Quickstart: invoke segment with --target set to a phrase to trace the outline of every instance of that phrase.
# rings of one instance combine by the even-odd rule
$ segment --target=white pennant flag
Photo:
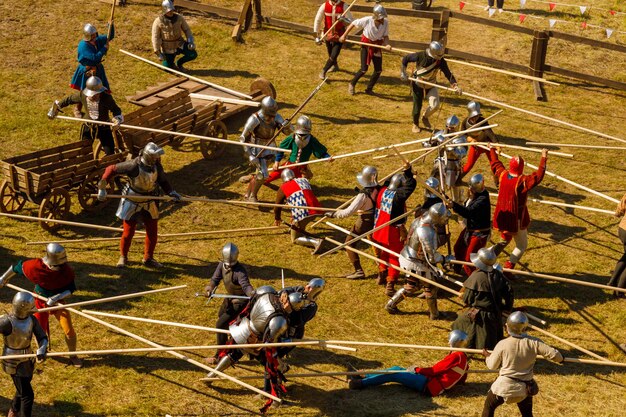
[[[488,14],[489,12],[489,17],[491,17],[495,14],[496,10],[495,8],[490,8]]]
[[[526,1],[527,0],[520,0],[520,7],[523,8],[525,7]]]
[[[553,28],[554,27],[556,23],[556,19],[549,19],[549,24],[550,28]]]
[[[607,39],[610,38],[613,32],[613,30],[608,28],[606,28],[606,33]]]
[[[579,8],[582,16],[583,15],[584,15],[587,9],[587,6],[579,6]]]

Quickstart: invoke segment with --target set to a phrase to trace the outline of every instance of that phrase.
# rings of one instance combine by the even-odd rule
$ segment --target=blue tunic
[[[101,79],[104,86],[110,91],[109,85],[104,68],[101,62],[107,52],[106,46],[107,40],[107,35],[100,35],[96,37],[95,46],[85,40],[81,40],[78,45],[77,54],[77,59],[79,63],[71,80],[70,87],[77,90],[81,90],[85,88],[86,81],[89,77],[85,75],[89,67],[96,67],[96,76]],[[114,37],[114,26],[111,32],[111,41]]]

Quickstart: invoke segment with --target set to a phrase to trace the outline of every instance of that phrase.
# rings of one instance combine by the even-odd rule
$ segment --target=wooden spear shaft
[[[253,99],[253,97],[249,95],[233,90],[194,76],[189,75],[184,73],[151,61],[147,59],[137,55],[129,52],[122,49],[119,49],[120,52],[127,55],[139,60],[143,62],[161,69],[175,74],[198,82],[212,87],[224,92],[226,92],[241,98],[248,99]]]
[[[577,125],[544,115],[517,107],[501,102],[480,96],[463,91],[461,94],[470,97],[494,104],[499,106],[537,117],[546,120],[563,125],[602,137],[626,143],[626,140],[618,137],[613,136],[596,131]],[[417,82],[426,85],[439,88],[450,91],[455,92],[455,90],[441,85],[410,77],[409,80]]]
[[[177,237],[189,237],[219,234],[229,234],[243,232],[262,231],[282,229],[282,226],[268,226],[264,227],[233,229],[193,232],[180,233],[158,234],[159,239]],[[87,243],[98,242],[119,241],[118,236],[113,238],[99,238],[81,239],[59,240],[49,241],[27,242],[26,245],[35,245],[53,243],[67,244],[70,243]],[[133,239],[143,239],[146,237],[142,235],[143,236],[134,236]]]
[[[173,291],[173,290],[182,289],[187,287],[187,285],[181,285],[177,286],[169,287],[159,289],[140,292],[116,296],[84,301],[68,304],[61,304],[50,307],[39,309],[35,312],[41,313],[82,306],[87,305],[91,305],[128,299],[130,298],[134,298],[150,294]]]
[[[109,25],[107,33],[107,40],[111,40],[111,35],[112,35],[115,10],[117,1],[114,0],[112,3],[111,14],[110,13]]]
[[[459,64],[473,67],[517,77],[540,82],[552,85],[559,86],[559,83],[547,80],[542,78],[519,73],[495,68],[467,62],[445,57],[445,61]],[[388,48],[382,45],[370,44],[358,41],[346,40],[346,42],[369,47],[372,47],[392,52],[396,52],[408,54],[413,53],[414,51],[393,47]]]
[[[189,96],[193,99],[205,100],[210,101],[220,101],[226,103],[239,105],[243,105],[253,107],[260,107],[260,103],[256,101],[244,100],[212,95],[197,93],[190,93]]]
[[[333,156],[326,158],[317,159],[304,162],[294,163],[289,163],[280,167],[280,170],[304,165],[308,165],[335,160],[383,151],[395,148],[412,145],[423,142],[429,138],[421,139],[379,147],[343,154]],[[488,129],[499,126],[495,123],[494,125],[484,126],[483,127],[467,129],[463,131],[450,133],[441,135],[445,137],[455,136]]]
[[[219,376],[227,379],[266,397],[270,398],[281,403],[281,399],[265,392],[244,382],[240,381],[235,378],[195,360],[191,359],[180,353],[172,350],[168,347],[167,353],[203,369],[214,373]],[[70,308],[68,311],[105,326],[127,336],[156,348],[163,348],[163,346],[116,326],[97,318],[76,309]],[[5,285],[18,291],[28,292],[37,298],[47,302],[47,298],[10,284]]]
[[[560,144],[541,142],[527,142],[528,145],[538,146],[557,147],[585,148],[590,149],[597,149],[620,150],[626,150],[626,147],[622,146],[615,146],[593,145],[589,145],[567,144]]]
[[[340,21],[340,19],[344,18],[349,11],[352,7],[357,1],[358,0],[353,0],[352,2],[344,11],[335,21],[331,26],[320,38],[322,42],[325,38],[334,28]]]
[[[593,194],[600,197],[615,203],[619,203],[621,201],[602,193],[580,184],[563,177],[547,170],[546,169],[545,174],[580,189],[584,190]],[[538,169],[538,167],[532,164],[526,162],[525,165],[529,167],[534,169]],[[499,154],[503,156],[508,159],[512,159],[512,156],[500,152]],[[486,146],[482,148],[487,149]]]
[[[548,205],[552,205],[560,207],[564,207],[584,210],[602,213],[614,216],[615,213],[613,211],[591,207],[571,204],[553,201],[544,200],[532,198],[528,198],[528,200],[534,202]],[[496,197],[497,199],[498,193],[489,193],[490,197]]]
[[[327,211],[332,212],[337,211],[340,209],[308,206],[298,206],[282,204],[254,202],[246,201],[213,199],[193,197],[184,197],[179,200],[185,202],[200,202],[211,203],[232,204],[249,205],[265,207],[278,207],[288,209],[299,209],[308,210]],[[126,198],[130,198],[133,200],[145,200],[174,201],[173,197],[165,196],[151,196],[131,195],[133,196],[121,195],[107,194],[107,198],[119,199]],[[92,194],[91,197],[97,197],[97,194]]]
[[[118,232],[123,232],[123,228],[118,228],[82,223],[49,218],[45,218],[29,216],[13,214],[5,213],[0,213],[0,216],[18,219],[22,220],[44,222],[51,223],[55,223],[59,224],[99,230],[104,230]],[[135,233],[146,234],[142,230]]]
[[[121,128],[157,133],[186,137],[227,144],[237,146],[242,146],[246,147],[251,145],[250,144],[237,141],[233,141],[224,139],[199,135],[188,133],[177,132],[139,126],[124,124],[119,124],[118,127]],[[54,118],[58,119],[74,121],[85,123],[90,123],[99,125],[116,126],[114,123],[110,122],[87,119],[59,115]],[[280,148],[262,145],[254,145],[254,147],[259,148],[282,152],[286,152],[290,153],[292,151]]]
[[[606,285],[589,282],[567,278],[564,278],[546,274],[530,272],[519,270],[504,268],[503,267],[503,271],[518,275],[522,275],[527,276],[566,283],[591,287],[613,291],[623,292],[626,293],[626,289],[614,287]],[[462,265],[473,265],[469,262],[456,260],[450,262]]]
[[[147,323],[158,324],[189,329],[206,331],[226,334],[230,334],[230,331],[222,329],[208,327],[188,324],[182,323],[158,320],[138,317],[132,316],[109,313],[90,310],[83,310],[85,313],[93,315],[121,319],[125,320],[143,322]]]
[[[493,144],[494,147],[517,149],[532,152],[539,153],[543,150],[534,148],[522,146],[515,145],[505,144],[498,142],[497,144]],[[478,142],[469,142],[467,143],[453,144],[448,146],[457,147],[483,146],[484,146],[484,143]],[[573,154],[566,153],[553,151],[548,151],[550,155],[558,156],[566,158],[574,158]]]

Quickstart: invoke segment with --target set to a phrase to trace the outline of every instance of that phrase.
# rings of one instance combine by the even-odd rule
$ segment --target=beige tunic
[[[616,209],[615,216],[618,217],[622,217],[621,222],[620,220],[619,227],[622,229],[626,230],[626,193],[622,198]]]
[[[489,369],[495,369],[500,368],[499,376],[491,386],[491,390],[494,394],[504,398],[507,403],[516,403],[521,401],[527,396],[526,385],[523,381],[529,381],[533,379],[533,370],[537,355],[542,355],[547,359],[556,362],[562,362],[563,357],[559,351],[547,345],[539,339],[525,335],[518,337],[509,337],[498,342],[490,356],[486,358],[486,364]]]
[[[175,14],[176,18],[174,21],[168,19],[161,15],[154,20],[152,27],[152,39],[153,49],[155,53],[161,53],[172,54],[176,53],[178,49],[184,45],[185,41],[182,35],[184,33],[186,38],[188,39],[192,37],[192,31],[182,15]]]

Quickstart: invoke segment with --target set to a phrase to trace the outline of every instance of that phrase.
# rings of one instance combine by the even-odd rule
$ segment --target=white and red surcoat
[[[281,185],[281,189],[285,196],[286,202],[289,205],[298,206],[321,207],[311,188],[310,184],[306,178],[296,178]],[[291,208],[292,221],[297,222],[310,215],[321,214],[321,212],[316,210]]]
[[[343,1],[333,4],[329,1],[326,1],[324,5],[324,32],[328,31],[329,28],[331,28],[335,21],[343,14],[345,5]],[[330,42],[335,42],[342,36],[345,31],[345,26],[343,22],[339,21],[334,27],[332,31],[326,36],[326,40]]]
[[[415,372],[427,377],[428,381],[426,387],[431,396],[436,396],[451,388],[457,384],[465,381],[469,367],[467,360],[467,355],[463,352],[452,352],[432,367],[428,368],[415,368]]]

